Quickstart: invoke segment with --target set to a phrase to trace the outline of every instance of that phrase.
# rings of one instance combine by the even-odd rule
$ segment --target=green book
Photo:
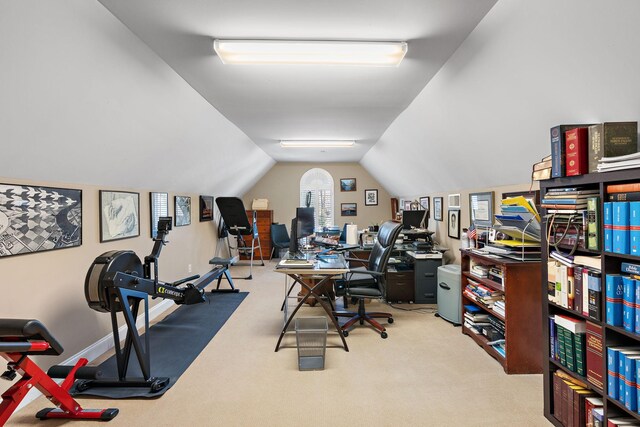
[[[566,367],[570,370],[576,372],[575,357],[575,345],[574,334],[568,330],[564,328],[565,344],[566,360],[567,362]]]
[[[600,240],[599,236],[600,224],[600,200],[599,196],[595,196],[587,198],[587,248],[591,250],[598,251],[600,250]]]
[[[579,375],[585,376],[585,343],[586,345],[585,337],[586,333],[578,333],[574,335],[575,345],[576,370]]]
[[[566,366],[566,355],[565,342],[565,338],[564,334],[565,328],[556,324],[559,350],[560,363],[564,366]]]

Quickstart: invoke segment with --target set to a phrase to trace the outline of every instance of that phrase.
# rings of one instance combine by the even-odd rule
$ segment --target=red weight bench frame
[[[2,377],[10,380],[17,372],[23,377],[2,394],[2,401],[0,405],[0,426],[5,424],[9,418],[30,390],[35,387],[53,403],[58,407],[56,408],[47,408],[38,412],[36,417],[40,419],[87,419],[107,421],[113,419],[118,413],[118,409],[112,408],[96,410],[92,409],[84,409],[68,392],[74,382],[77,370],[86,365],[88,360],[82,357],[70,370],[63,382],[59,385],[33,361],[27,356],[31,354],[60,354],[62,349],[56,341],[54,346],[44,340],[31,340],[29,336],[22,335],[12,336],[0,335],[0,356],[8,360],[8,369]],[[51,337],[39,321],[25,321],[25,331],[28,324],[32,329],[40,326],[45,333],[37,334],[39,338]],[[6,319],[0,319],[1,324]]]

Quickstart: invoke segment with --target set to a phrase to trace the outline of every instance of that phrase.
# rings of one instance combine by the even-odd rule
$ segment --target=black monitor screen
[[[296,209],[297,233],[297,238],[300,239],[310,236],[314,233],[314,208],[312,207],[307,208],[299,207]]]
[[[291,226],[290,245],[289,250],[290,254],[295,255],[298,251],[298,245],[297,226],[297,222],[296,218],[295,218],[291,220]]]
[[[421,228],[421,223],[424,217],[424,223],[423,227],[426,228],[428,227],[428,210],[408,211],[404,210],[402,215],[403,219],[403,229],[411,229],[412,227],[417,228]]]

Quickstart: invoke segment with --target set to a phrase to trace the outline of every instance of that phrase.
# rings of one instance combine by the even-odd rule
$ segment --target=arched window
[[[300,207],[315,207],[315,227],[334,226],[334,182],[330,173],[323,169],[319,168],[314,168],[309,170],[301,177],[300,184]]]

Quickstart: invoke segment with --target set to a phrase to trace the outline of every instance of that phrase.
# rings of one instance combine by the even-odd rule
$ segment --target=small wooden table
[[[343,256],[339,253],[338,261],[331,264],[342,264],[344,268],[321,268],[323,263],[314,262],[313,268],[305,268],[277,267],[275,271],[286,275],[295,281],[292,286],[298,282],[307,293],[300,300],[290,316],[287,317],[279,337],[275,350],[278,351],[282,340],[292,320],[298,311],[305,303],[308,299],[313,297],[323,308],[332,322],[342,341],[345,351],[349,351],[347,344],[339,324],[333,314],[333,310],[330,304],[322,298],[325,284],[335,277],[343,274],[349,272]]]

